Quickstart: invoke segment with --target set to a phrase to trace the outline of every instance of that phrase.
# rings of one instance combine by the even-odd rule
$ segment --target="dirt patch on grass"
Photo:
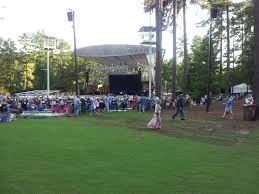
[[[223,124],[217,126],[215,127],[222,128],[243,129],[253,129],[257,127],[258,129],[259,125],[259,121],[244,121],[244,116],[242,102],[240,101],[235,101],[233,105],[233,118],[232,118],[228,115],[227,114],[226,118],[222,118],[223,113],[225,105],[221,102],[213,102],[211,106],[210,111],[209,113],[205,112],[206,107],[204,106],[194,106],[190,108],[185,108],[184,111],[187,119],[197,120],[208,121],[215,121]],[[166,109],[168,110],[164,110],[163,114],[166,116],[171,116],[173,111],[175,110],[170,110]]]
[[[186,116],[186,120],[180,120],[179,117],[174,120],[170,118],[172,114],[176,110],[163,110],[162,117],[162,128],[159,130],[150,130],[152,131],[158,133],[167,135],[172,137],[193,139],[199,141],[215,144],[224,145],[230,145],[239,144],[245,142],[249,142],[250,134],[255,130],[259,130],[259,121],[244,121],[243,108],[241,101],[235,101],[233,105],[233,112],[234,116],[231,120],[228,114],[226,118],[222,118],[223,113],[225,105],[221,102],[213,102],[209,113],[205,112],[205,106],[195,106],[184,110]],[[135,128],[139,128],[138,126],[143,126],[141,129],[142,131],[144,126],[140,121],[135,121],[135,123],[129,125]],[[144,129],[149,130],[151,129]]]
[[[216,102],[212,103],[211,108],[209,113],[205,112],[205,106],[195,106],[184,110],[186,116],[186,120],[180,120],[180,118],[175,120],[171,119],[171,115],[176,110],[163,110],[163,118],[168,118],[168,120],[158,132],[166,134],[170,136],[179,137],[185,137],[213,143],[227,145],[231,145],[242,142],[247,142],[249,138],[249,134],[253,131],[259,129],[259,121],[244,121],[242,102],[238,101],[235,101],[233,107],[233,112],[234,116],[231,120],[230,117],[222,118],[223,113],[225,105],[220,102]]]
[[[250,142],[250,134],[255,130],[259,129],[259,121],[243,121],[243,110],[241,102],[234,102],[233,110],[234,116],[233,120],[228,118],[222,119],[221,117],[223,113],[224,107],[223,103],[218,102],[212,103],[211,109],[209,113],[205,112],[205,106],[196,106],[191,108],[185,109],[186,120],[180,120],[179,117],[174,120],[170,117],[175,110],[163,110],[162,115],[162,128],[159,130],[154,130],[146,128],[146,125],[151,118],[152,114],[143,113],[142,115],[139,113],[134,114],[130,113],[130,116],[125,115],[125,117],[117,117],[106,115],[100,118],[96,118],[90,119],[98,124],[101,122],[106,123],[113,126],[122,126],[127,127],[131,129],[141,131],[145,131],[162,134],[171,137],[182,138],[186,138],[202,142],[221,145],[233,145],[242,143],[246,142]],[[135,131],[133,136],[139,141],[144,138],[143,134]]]

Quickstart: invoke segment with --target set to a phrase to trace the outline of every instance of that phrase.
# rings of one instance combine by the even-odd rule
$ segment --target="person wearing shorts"
[[[233,104],[233,96],[232,98],[231,96],[227,98],[226,104],[223,115],[222,114],[222,118],[226,118],[224,117],[228,114],[232,115],[229,117],[232,118],[233,118],[233,114],[232,110]]]

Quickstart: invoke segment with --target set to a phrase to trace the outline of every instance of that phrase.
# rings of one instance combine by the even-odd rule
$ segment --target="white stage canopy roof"
[[[244,83],[231,87],[231,93],[247,93],[245,92],[251,93],[252,92],[251,87],[252,86],[245,84],[247,83]]]
[[[106,65],[111,65],[115,66],[122,65],[126,65],[130,67],[135,66],[139,66],[148,67],[149,65],[147,58],[147,55],[149,55],[149,46],[139,45],[124,45],[118,44],[120,45],[104,45],[90,46],[77,49],[77,55],[82,57],[86,57],[98,63]],[[156,49],[152,47],[152,54],[154,54]]]

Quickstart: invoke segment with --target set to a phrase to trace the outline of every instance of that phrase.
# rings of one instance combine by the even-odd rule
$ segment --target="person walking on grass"
[[[154,116],[147,125],[147,128],[156,129],[161,129],[161,100],[159,99],[156,101],[155,108]]]
[[[92,116],[96,115],[96,105],[94,100],[91,100],[89,108],[90,110],[90,116]]]
[[[229,98],[228,96],[226,103],[223,115],[222,114],[222,118],[226,118],[224,117],[228,114],[232,115],[230,117],[231,120],[233,118],[233,114],[232,110],[233,104],[233,98],[231,95]]]
[[[174,118],[180,113],[181,120],[185,120],[184,115],[183,109],[184,105],[184,100],[182,94],[179,96],[178,94],[175,105],[176,109],[176,110],[175,114],[172,115],[172,119],[176,119]]]
[[[100,105],[100,101],[98,97],[96,101],[95,100],[95,104],[96,110],[95,111],[97,116],[102,116],[101,111]]]

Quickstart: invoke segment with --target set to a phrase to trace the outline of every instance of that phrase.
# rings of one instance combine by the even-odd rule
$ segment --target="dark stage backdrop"
[[[110,92],[114,94],[128,94],[132,95],[136,94],[140,95],[141,91],[141,75],[137,74],[111,74],[113,75],[109,75],[109,82]]]

